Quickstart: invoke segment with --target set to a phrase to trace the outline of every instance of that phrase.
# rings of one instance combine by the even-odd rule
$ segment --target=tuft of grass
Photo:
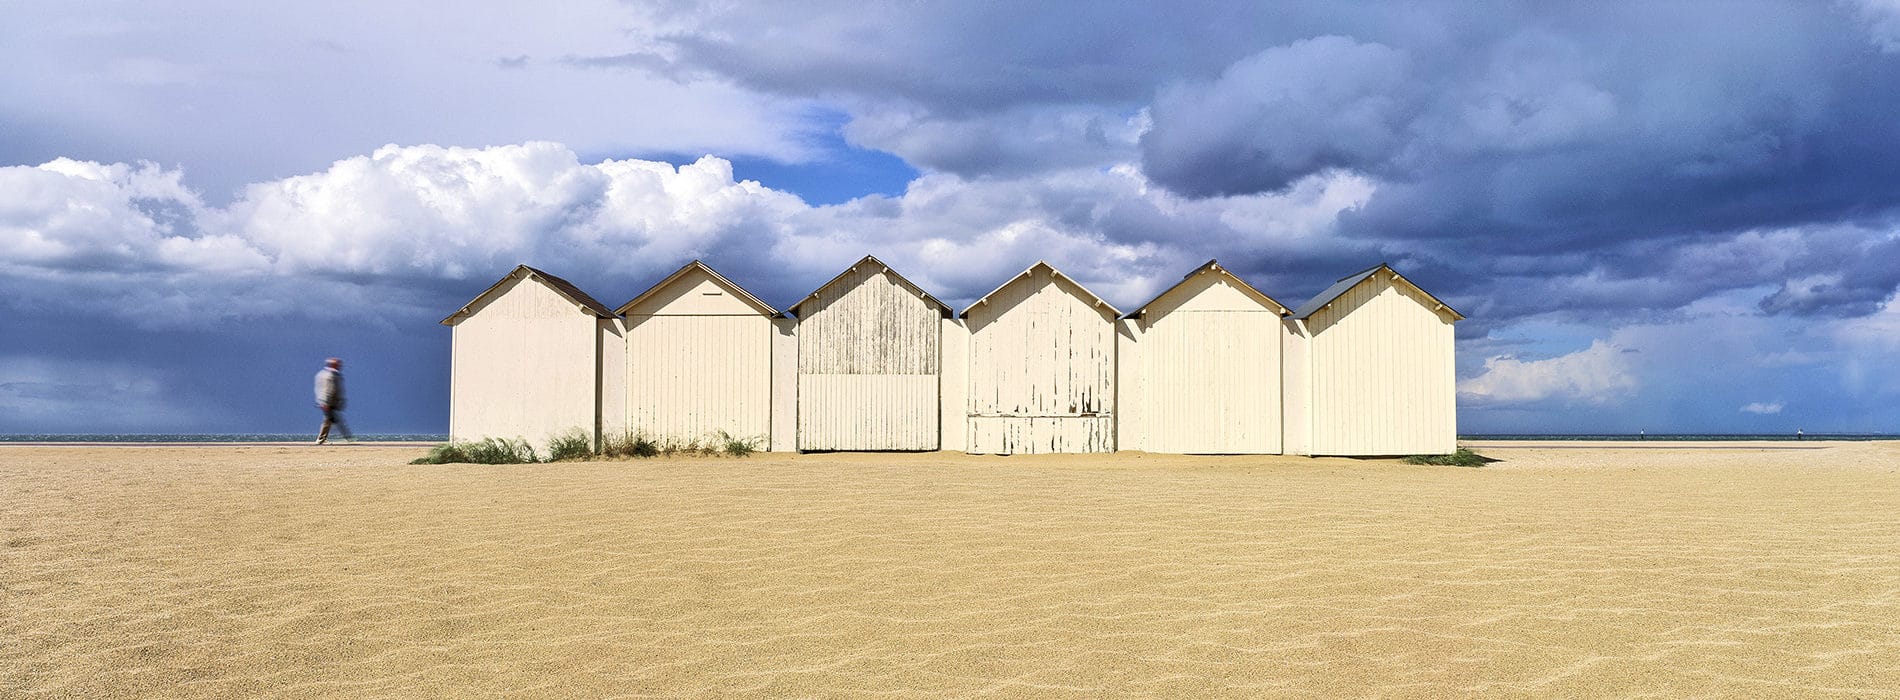
[[[756,438],[741,438],[733,436],[722,430],[717,432],[714,440],[709,444],[718,448],[725,456],[734,457],[746,457],[757,451]]]
[[[690,440],[683,440],[677,437],[670,436],[661,439],[657,444],[658,456],[669,457],[698,454],[702,451],[698,439]]]
[[[591,440],[584,430],[577,428],[573,428],[552,438],[549,443],[547,461],[553,462],[558,461],[587,459],[593,456]]]
[[[606,440],[602,451],[603,455],[614,457],[631,457],[648,458],[656,456],[661,452],[658,444],[643,433],[628,432]]]
[[[1414,455],[1403,458],[1405,464],[1421,465],[1479,467],[1499,460],[1479,455],[1466,448],[1458,448],[1456,452],[1451,454],[1431,455]]]
[[[535,463],[540,461],[533,448],[525,440],[514,440],[491,437],[478,441],[449,442],[432,448],[428,455],[412,460],[411,464],[440,464],[461,463],[484,464],[520,464]]]

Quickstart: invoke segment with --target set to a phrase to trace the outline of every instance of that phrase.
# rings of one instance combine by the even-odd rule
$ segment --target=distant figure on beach
[[[1646,429],[1639,429],[1639,440],[1646,440]]]
[[[1795,437],[1799,441],[1804,439],[1804,434],[1801,428],[1797,428]]]
[[[323,419],[319,435],[316,441],[318,445],[326,444],[333,425],[338,429],[344,439],[353,441],[353,436],[339,413],[345,406],[345,394],[344,381],[341,372],[342,361],[338,358],[332,357],[326,360],[325,365],[315,376],[315,398],[317,407],[322,411]]]

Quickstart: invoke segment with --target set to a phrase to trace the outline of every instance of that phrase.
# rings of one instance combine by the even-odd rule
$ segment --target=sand
[[[1738,447],[1484,447],[1503,462],[1479,469],[1284,457],[816,455],[516,466],[407,466],[418,447],[0,447],[0,697],[217,696],[1167,696],[1893,696],[1900,673],[1900,443]]]

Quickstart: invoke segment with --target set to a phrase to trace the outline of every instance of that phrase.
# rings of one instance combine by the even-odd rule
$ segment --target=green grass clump
[[[715,457],[747,457],[760,450],[763,437],[741,438],[720,430],[703,438],[684,439],[676,437],[652,438],[642,433],[631,432],[607,438],[596,453],[587,432],[575,427],[550,439],[545,462],[590,459],[599,456],[615,458],[638,458],[692,456]],[[526,441],[495,438],[487,438],[479,441],[457,441],[435,446],[428,455],[414,460],[412,464],[474,463],[479,464],[520,464],[541,462],[535,451]]]
[[[578,460],[591,458],[594,453],[590,439],[586,432],[579,428],[575,428],[554,437],[550,440],[548,450],[548,461]]]
[[[721,429],[711,444],[726,456],[735,457],[746,457],[757,451],[754,438],[741,438],[733,436]]]
[[[492,437],[477,441],[451,442],[433,447],[428,455],[412,460],[411,464],[438,464],[461,463],[484,464],[526,464],[540,461],[532,447],[525,440],[512,440]]]
[[[1479,467],[1498,460],[1479,455],[1466,448],[1459,448],[1454,454],[1427,455],[1414,455],[1403,458],[1405,464],[1421,465]]]
[[[658,444],[643,433],[635,433],[629,432],[606,440],[602,450],[603,455],[613,457],[627,457],[650,458],[660,454],[660,448]]]

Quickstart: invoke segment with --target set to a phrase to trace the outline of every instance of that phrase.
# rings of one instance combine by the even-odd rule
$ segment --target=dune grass
[[[595,454],[590,437],[581,428],[573,428],[552,438],[549,443],[547,462],[590,459]]]
[[[427,456],[413,460],[411,464],[523,464],[611,458],[615,459],[692,456],[717,457],[747,457],[759,451],[764,438],[735,436],[720,430],[703,438],[652,438],[643,433],[631,432],[605,439],[599,450],[595,450],[587,433],[583,429],[574,428],[550,438],[545,458],[541,457],[527,441],[518,439],[488,438],[477,441],[454,441],[433,447]]]
[[[460,463],[483,464],[527,464],[541,461],[533,448],[524,440],[514,440],[490,437],[479,441],[449,442],[432,448],[428,455],[412,460],[410,464],[439,464]]]
[[[1499,460],[1479,455],[1466,448],[1458,448],[1453,454],[1427,455],[1414,455],[1403,458],[1405,464],[1421,465],[1473,467],[1480,467]]]

